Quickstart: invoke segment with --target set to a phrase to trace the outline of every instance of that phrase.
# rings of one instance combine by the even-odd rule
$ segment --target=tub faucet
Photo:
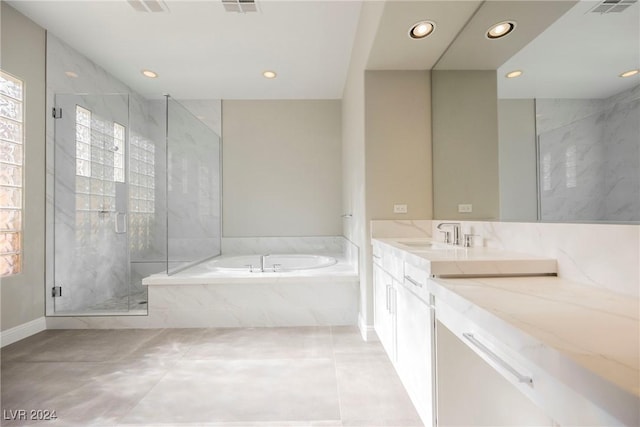
[[[261,272],[265,272],[265,268],[266,258],[270,255],[268,254],[264,255],[261,255],[260,262],[260,270]]]
[[[446,233],[445,236],[445,243],[451,243],[454,245],[458,246],[461,244],[460,239],[460,223],[440,223],[437,227],[438,230],[441,230]],[[448,232],[442,230],[443,225],[444,226],[451,226],[453,230],[453,238],[451,242],[448,241],[448,236],[449,236]]]

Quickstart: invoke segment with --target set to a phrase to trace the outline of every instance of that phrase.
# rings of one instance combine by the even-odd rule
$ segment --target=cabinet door
[[[397,289],[396,339],[397,345],[397,370],[402,381],[425,426],[433,426],[433,375],[432,363],[433,357],[432,344],[433,322],[432,313],[429,305],[424,302],[404,287],[398,284]]]
[[[382,270],[379,266],[374,263],[373,268],[374,306],[374,326],[379,339],[391,360],[395,362],[395,344],[394,323],[392,307],[394,301],[392,277]]]

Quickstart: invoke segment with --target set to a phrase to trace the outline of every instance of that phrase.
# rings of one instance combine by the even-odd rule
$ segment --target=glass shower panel
[[[127,167],[129,123],[129,98],[128,94],[96,95],[56,94],[55,99],[56,110],[54,161],[54,287],[52,291],[55,314],[98,314],[130,311],[131,301],[128,226],[128,191],[125,172]]]
[[[221,192],[221,144],[220,137],[175,100],[167,97],[167,200],[168,250],[167,271],[171,273],[193,264],[220,254],[221,225],[220,206]]]

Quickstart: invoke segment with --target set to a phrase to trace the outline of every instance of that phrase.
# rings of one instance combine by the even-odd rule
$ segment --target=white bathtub
[[[265,272],[260,271],[261,255],[232,255],[215,258],[171,275],[156,274],[143,279],[143,285],[148,285],[149,297],[149,316],[170,327],[240,327],[335,325],[356,325],[359,300],[359,281],[357,267],[344,254],[328,253],[324,254],[275,254],[265,257]]]
[[[205,264],[213,271],[225,272],[226,271],[249,271],[254,273],[265,272],[286,272],[324,268],[332,266],[338,263],[336,258],[330,256],[307,254],[274,254],[264,256],[264,266],[261,265],[262,259],[262,255],[241,255],[214,259]],[[261,271],[262,266],[264,271]]]

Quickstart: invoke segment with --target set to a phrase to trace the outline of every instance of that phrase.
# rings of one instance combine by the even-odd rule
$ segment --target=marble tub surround
[[[148,286],[150,318],[164,326],[179,327],[229,327],[339,325],[353,325],[357,322],[358,308],[358,270],[348,257],[348,253],[327,253],[338,261],[329,267],[302,270],[271,272],[252,272],[248,269],[235,271],[217,271],[216,265],[223,257],[204,262],[172,275],[161,274],[151,275],[143,280],[143,284]],[[268,249],[258,245],[257,249]]]
[[[441,277],[476,276],[506,276],[529,275],[555,275],[557,270],[555,259],[483,247],[471,247],[467,248],[439,242],[432,239],[420,238],[394,238],[392,239],[373,239],[374,256],[380,256],[384,253],[389,253],[396,258],[409,262],[413,265],[426,271],[428,275]]]
[[[436,279],[427,282],[427,288],[436,298],[436,311],[445,321],[450,310],[461,314],[473,324],[474,333],[479,337],[495,339],[514,351],[534,378],[533,399],[563,425],[580,425],[595,416],[605,425],[640,425],[640,384],[639,354],[640,320],[638,299],[591,287],[555,277],[515,277],[505,278]],[[582,414],[573,405],[584,405]],[[579,396],[568,401],[567,393]]]

